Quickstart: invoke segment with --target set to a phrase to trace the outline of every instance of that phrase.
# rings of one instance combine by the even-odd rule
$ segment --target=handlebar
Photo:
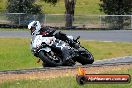
[[[81,38],[80,37],[80,36],[78,36],[74,41],[78,42],[76,41]]]

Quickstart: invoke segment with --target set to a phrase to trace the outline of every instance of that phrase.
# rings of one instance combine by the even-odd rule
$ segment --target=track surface
[[[38,72],[42,71],[40,72],[44,71],[57,70],[61,70],[72,69],[70,70],[75,69],[79,68],[77,67],[87,68],[92,67],[96,67],[111,66],[115,66],[124,65],[128,65],[132,64],[132,56],[126,56],[127,57],[112,58],[114,59],[107,60],[103,60],[97,61],[90,65],[83,65],[85,66],[80,65],[76,65],[72,67],[65,66],[53,67],[38,68],[29,69],[15,70],[0,71],[0,74],[25,74],[34,72]],[[130,60],[125,60],[128,59]]]
[[[132,56],[127,56],[125,57],[121,57],[109,59],[103,60],[99,60],[93,63],[94,64],[98,65],[105,64],[110,64],[123,63],[132,63]]]
[[[103,41],[108,41],[123,42],[132,42],[132,30],[117,30],[119,31],[115,30],[111,30],[113,31],[62,31],[65,33],[69,35],[72,35],[76,37],[77,36],[81,36],[82,39],[92,40]],[[0,37],[4,37],[11,38],[9,37],[22,38],[31,38],[30,33],[29,31],[0,31]]]

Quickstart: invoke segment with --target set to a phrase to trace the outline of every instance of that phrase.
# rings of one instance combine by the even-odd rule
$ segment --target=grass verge
[[[100,60],[105,59],[118,57],[127,56],[132,56],[132,50],[131,52],[132,44],[132,43],[122,42],[104,42],[94,41],[90,41],[82,40],[81,42],[82,46],[83,46],[89,50],[90,51],[91,51],[95,59],[96,60]]]
[[[37,67],[38,65],[37,63],[36,65],[36,60],[32,54],[31,55],[30,46],[30,40],[25,38],[26,39],[18,38],[0,38],[0,43],[1,41],[0,45],[1,49],[0,47],[0,70],[4,70],[19,69],[30,68]]]
[[[76,82],[76,80],[74,76],[69,76],[65,77],[61,77],[49,79],[37,80],[39,79],[33,80],[21,80],[10,82],[6,82],[0,85],[1,87],[2,88],[131,88],[132,86],[132,82],[129,84],[87,84],[83,86],[78,85]],[[129,69],[117,71],[112,71],[108,73],[107,71],[107,74],[117,73],[115,74],[125,74],[123,73],[127,74],[131,74],[132,76],[132,70],[130,67]]]
[[[42,65],[36,63],[37,59],[33,56],[30,50],[30,39],[26,38],[0,38],[0,70],[7,70],[20,69],[24,69],[36,67],[40,67]],[[132,50],[131,52],[132,47],[132,43],[128,43],[106,42],[89,41],[82,40],[81,42],[82,46],[83,46],[89,50],[93,55],[95,58],[95,60],[99,60],[104,59],[118,57],[124,56],[128,56],[132,55]]]

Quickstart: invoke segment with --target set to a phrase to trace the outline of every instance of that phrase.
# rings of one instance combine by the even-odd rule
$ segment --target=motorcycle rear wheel
[[[50,55],[51,53],[50,51],[49,53],[42,51],[39,52],[39,58],[43,61],[43,65],[42,63],[43,67],[52,67],[61,66],[63,64],[62,60],[59,56],[55,56],[55,54],[53,51],[52,54],[54,54],[54,57],[53,57]],[[59,60],[53,60],[53,58],[56,58]]]

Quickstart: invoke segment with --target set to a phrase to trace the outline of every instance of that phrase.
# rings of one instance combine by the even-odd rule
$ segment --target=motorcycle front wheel
[[[91,64],[94,62],[94,58],[92,54],[91,55],[91,51],[90,53],[87,49],[82,55],[81,53],[78,59],[77,57],[77,62],[81,63],[82,65]]]
[[[58,55],[53,52],[54,51],[48,52],[40,51],[39,54],[39,58],[43,61],[43,65],[42,63],[43,67],[52,67],[61,66],[63,64],[62,60]]]

